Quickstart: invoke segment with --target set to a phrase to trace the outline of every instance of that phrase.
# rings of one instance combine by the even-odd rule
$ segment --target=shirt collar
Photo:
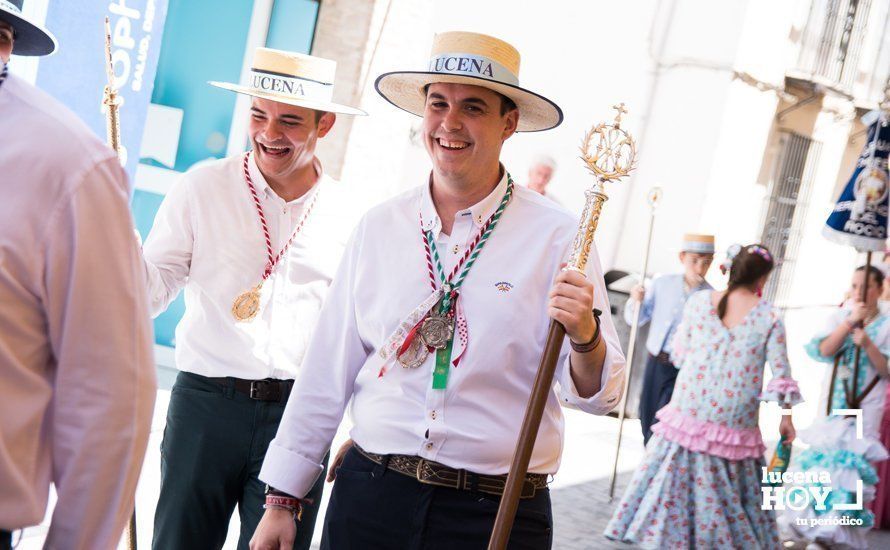
[[[495,211],[506,193],[508,182],[507,172],[504,166],[500,165],[502,175],[500,181],[491,193],[480,201],[466,209],[461,210],[456,213],[456,217],[469,213],[473,222],[477,227],[481,227]],[[431,193],[432,175],[431,173],[428,183],[424,186],[421,199],[421,206],[420,210],[424,231],[432,230],[436,238],[443,227],[432,199]]]
[[[272,198],[282,200],[269,185],[256,163],[255,154],[251,154],[249,159],[248,168],[252,180],[256,188],[258,193],[264,194],[268,198]],[[300,197],[287,204],[300,204],[305,202],[318,191],[319,184],[326,176],[323,171],[322,165],[316,156],[313,160],[313,167],[316,173],[316,180],[309,192],[305,193]]]

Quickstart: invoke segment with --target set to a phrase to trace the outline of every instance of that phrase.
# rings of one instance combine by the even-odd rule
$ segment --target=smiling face
[[[462,188],[490,184],[490,174],[499,172],[499,159],[502,145],[516,130],[519,117],[518,111],[514,109],[502,114],[502,96],[483,87],[449,83],[434,83],[428,87],[423,119],[424,143],[432,161],[435,175]]]
[[[254,97],[252,103],[249,128],[248,132],[252,143],[257,165],[268,181],[287,182],[312,169],[317,140],[325,136],[333,126],[336,116],[332,113],[320,113],[314,110]]]
[[[5,21],[0,20],[0,61],[7,63],[12,52],[14,41],[14,30],[12,26]]]

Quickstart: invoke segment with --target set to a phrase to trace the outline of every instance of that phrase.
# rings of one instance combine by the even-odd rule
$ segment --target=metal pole
[[[637,337],[641,303],[636,301],[633,308],[633,315],[626,357],[626,380],[619,406],[619,428],[617,436],[615,455],[610,483],[609,494],[609,501],[613,500],[624,422],[626,415],[625,407],[630,385],[633,363],[633,358]],[[643,285],[647,274],[656,210],[662,194],[660,187],[656,187],[649,191],[647,199],[650,206],[650,217],[639,284]]]

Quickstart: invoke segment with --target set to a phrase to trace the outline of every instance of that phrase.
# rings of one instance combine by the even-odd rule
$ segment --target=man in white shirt
[[[265,486],[257,477],[269,442],[273,437],[351,227],[339,185],[323,173],[315,154],[316,143],[330,131],[339,114],[365,114],[359,110],[332,102],[335,61],[259,47],[247,85],[211,83],[252,97],[249,131],[253,151],[213,162],[188,172],[166,196],[143,248],[153,315],[162,312],[184,286],[186,311],[176,331],[176,364],[180,371],[172,390],[162,448],[162,483],[155,519],[153,545],[157,550],[219,548],[224,544],[231,514],[238,505],[241,523],[240,548],[246,548],[263,510]],[[317,507],[307,506],[294,548],[309,548],[322,482],[317,483],[311,493]]]
[[[10,549],[12,531],[40,523],[46,513],[51,482],[58,494],[45,540],[45,548],[88,549],[115,547],[133,508],[133,497],[147,444],[155,396],[155,376],[144,277],[128,205],[127,178],[116,155],[62,104],[6,70],[10,55],[46,55],[56,48],[53,36],[21,15],[21,1],[0,2],[0,223],[0,549]]]
[[[603,415],[617,405],[623,386],[624,359],[608,314],[599,319],[593,310],[610,311],[595,248],[586,275],[559,269],[569,254],[577,223],[567,212],[525,187],[516,186],[499,159],[503,143],[516,131],[546,130],[560,124],[563,114],[553,102],[518,86],[519,54],[511,45],[492,37],[462,31],[436,35],[428,71],[385,73],[375,82],[379,93],[396,106],[423,117],[423,136],[434,168],[428,182],[368,211],[352,236],[277,435],[268,452],[260,475],[281,497],[268,508],[250,546],[254,549],[286,547],[295,535],[291,517],[323,469],[321,462],[351,399],[354,443],[339,468],[325,521],[322,548],[478,548],[487,543],[552,317],[564,325],[568,335],[556,374],[558,390],[550,395],[532,456],[510,548],[547,548],[551,542],[552,522],[547,477],[558,470],[564,429],[560,403]]]

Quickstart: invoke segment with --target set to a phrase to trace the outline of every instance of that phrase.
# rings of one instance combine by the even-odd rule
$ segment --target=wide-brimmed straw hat
[[[454,83],[474,85],[484,87],[508,97],[517,105],[519,112],[518,131],[538,131],[550,129],[559,125],[563,119],[562,110],[552,101],[541,95],[521,87],[519,83],[520,54],[513,46],[499,39],[487,35],[467,32],[444,32],[434,37],[430,60],[427,71],[402,71],[390,72],[380,75],[374,84],[379,94],[395,106],[418,116],[423,115],[426,98],[426,86],[435,83]]]
[[[0,0],[0,21],[4,21],[11,25],[15,32],[15,37],[12,54],[23,56],[41,56],[50,54],[56,49],[57,43],[55,38],[49,31],[25,18],[22,13],[22,7],[24,0]]]
[[[353,115],[367,115],[363,110],[333,102],[334,80],[336,69],[336,62],[325,58],[267,48],[257,48],[247,83],[242,85],[215,81],[208,82],[213,86],[264,99],[311,109],[321,111]]]

